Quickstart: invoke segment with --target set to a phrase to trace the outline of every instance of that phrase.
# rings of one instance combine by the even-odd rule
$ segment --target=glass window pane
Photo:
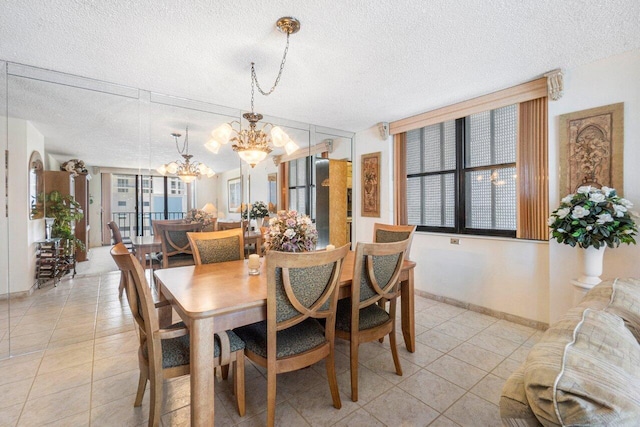
[[[454,174],[439,175],[423,177],[423,195],[424,217],[424,225],[438,227],[454,227],[455,223],[454,209],[455,205],[455,195]]]
[[[444,174],[431,176],[411,178],[407,180],[407,195],[408,223],[414,225],[421,225],[435,227],[454,227],[455,223],[455,181],[454,174]]]
[[[416,129],[407,132],[406,137],[406,162],[407,174],[414,174],[422,172],[421,167],[421,129]]]
[[[517,133],[518,116],[517,113],[517,105],[516,104],[494,110],[494,128],[495,150],[495,164],[512,163],[516,161]]]
[[[474,114],[467,117],[466,122],[466,142],[465,151],[466,167],[473,167],[515,162],[516,156],[517,134],[517,105],[514,104],[494,110]]]
[[[477,113],[467,117],[466,126],[467,130],[466,154],[466,167],[473,167],[492,164],[491,127],[491,111],[484,111],[486,112]]]
[[[112,217],[107,221],[114,221],[118,226],[123,237],[135,236],[135,227],[136,223],[135,212],[136,200],[135,185],[136,175],[128,175],[114,174],[111,181],[112,185],[111,192],[111,203]]]
[[[501,168],[489,170],[475,171],[466,173],[466,227],[478,229],[516,230],[516,189],[515,168]]]

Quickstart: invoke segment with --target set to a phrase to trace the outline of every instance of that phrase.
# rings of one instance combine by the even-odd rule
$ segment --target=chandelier
[[[192,162],[191,160],[193,156],[189,154],[188,145],[188,125],[185,132],[185,139],[182,145],[182,149],[179,148],[178,138],[182,137],[180,133],[172,133],[171,136],[173,136],[175,140],[177,150],[184,160],[184,161],[177,160],[160,166],[157,170],[161,175],[173,175],[178,177],[184,182],[188,184],[203,176],[211,177],[215,175],[215,172],[204,164],[197,161]]]
[[[249,128],[243,129],[241,123],[237,121],[226,123],[212,131],[210,140],[204,146],[214,153],[218,153],[221,146],[231,141],[233,150],[238,153],[240,158],[253,167],[265,158],[273,149],[270,144],[276,147],[283,147],[288,156],[300,148],[281,128],[270,123],[265,123],[258,129],[258,122],[263,119],[263,115],[254,112],[254,86],[262,95],[267,96],[273,93],[279,82],[283,71],[289,46],[289,36],[300,30],[300,23],[296,18],[284,17],[277,21],[276,26],[282,32],[286,33],[287,41],[279,71],[274,84],[269,91],[263,91],[258,81],[255,69],[255,64],[251,62],[251,112],[242,114],[249,123]],[[270,134],[265,133],[270,129]]]

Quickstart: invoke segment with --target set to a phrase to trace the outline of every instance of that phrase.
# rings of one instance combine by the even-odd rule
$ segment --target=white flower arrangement
[[[211,215],[204,211],[199,209],[193,209],[189,211],[185,217],[184,222],[187,223],[201,223],[203,227],[210,225],[213,221]]]
[[[263,218],[269,216],[269,211],[267,206],[265,202],[261,201],[257,201],[249,205],[249,209],[247,210],[244,204],[241,215],[243,219],[247,219],[247,215],[248,213],[250,218]]]
[[[297,252],[310,251],[314,250],[317,242],[318,234],[314,224],[308,216],[300,216],[296,210],[288,211],[278,211],[277,216],[269,219],[269,228],[265,238],[265,249],[288,252]]]
[[[612,248],[617,247],[622,243],[629,244],[636,244],[634,237],[638,232],[638,227],[634,219],[639,217],[637,213],[629,211],[634,206],[629,200],[619,197],[615,189],[604,187],[600,189],[590,186],[579,187],[576,194],[569,194],[562,199],[559,208],[554,211],[549,218],[548,223],[551,230],[552,237],[560,243],[564,243],[573,247],[577,245],[582,248],[595,247],[596,249],[606,245]]]

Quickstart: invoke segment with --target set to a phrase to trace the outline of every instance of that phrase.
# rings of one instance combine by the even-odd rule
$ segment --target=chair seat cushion
[[[390,318],[389,314],[383,309],[376,304],[372,304],[360,310],[359,315],[359,330],[364,330],[374,328],[387,322]],[[336,318],[336,329],[343,331],[350,332],[351,328],[351,299],[349,298],[338,300]]]
[[[190,358],[189,335],[185,335],[180,337],[162,340],[162,345],[163,359],[162,363],[164,369],[174,367],[186,365],[190,364]],[[232,331],[226,331],[230,343],[230,352],[238,351],[245,348],[244,342]],[[214,357],[220,357],[220,341],[217,333],[214,340]],[[180,322],[171,326],[167,329],[185,328],[185,324]],[[145,342],[143,349],[143,355],[147,360],[148,356],[148,350]]]
[[[180,254],[167,257],[167,260],[169,267],[174,267],[183,266],[194,265],[194,260],[193,255],[189,254]]]
[[[309,318],[298,324],[290,328],[277,332],[277,342],[276,357],[281,358],[294,355],[299,354],[317,347],[327,342],[325,338],[325,333],[324,329],[316,319]],[[263,321],[233,330],[246,343],[246,349],[262,357],[267,358],[267,321]]]

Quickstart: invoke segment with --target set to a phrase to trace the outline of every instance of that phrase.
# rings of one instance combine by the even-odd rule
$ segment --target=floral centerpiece
[[[629,210],[634,206],[630,201],[618,196],[615,189],[604,187],[600,189],[590,186],[581,186],[575,194],[570,194],[563,198],[559,207],[551,215],[548,221],[554,239],[561,243],[567,244],[573,247],[577,245],[582,248],[593,247],[597,249],[604,246],[617,247],[622,243],[629,244],[636,242],[633,236],[638,233],[638,227],[633,217],[638,218],[638,214]]]
[[[184,222],[188,224],[191,223],[202,223],[203,228],[208,226],[212,224],[213,220],[213,216],[200,209],[190,209],[184,219]]]
[[[247,219],[248,215],[251,218],[263,218],[269,216],[269,211],[267,206],[265,202],[261,201],[257,201],[247,207],[249,208],[247,210],[246,205],[243,205],[242,216],[243,219]]]
[[[276,217],[271,218],[269,222],[269,228],[265,238],[265,249],[288,252],[301,252],[314,250],[317,242],[318,234],[314,224],[308,216],[300,216],[296,210],[290,211],[279,211]]]

